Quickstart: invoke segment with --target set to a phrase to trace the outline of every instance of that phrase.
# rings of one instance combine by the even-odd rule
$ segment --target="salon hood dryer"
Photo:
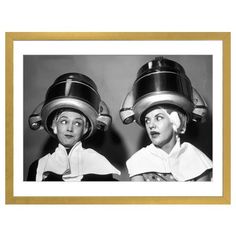
[[[121,106],[120,113],[120,118],[125,125],[135,121],[142,126],[144,125],[142,117],[146,110],[156,105],[161,105],[166,104],[176,106],[186,114],[188,118],[188,121],[192,119],[199,121],[200,120],[204,120],[206,116],[207,106],[204,100],[196,90],[192,87],[191,82],[187,76],[186,76],[184,68],[176,62],[162,57],[158,57],[153,60],[143,65],[139,70],[131,91],[128,93]]]
[[[73,109],[81,113],[88,119],[89,123],[89,130],[83,138],[88,138],[96,129],[107,130],[111,123],[111,117],[107,105],[102,101],[98,92],[96,84],[88,77],[82,74],[78,73],[67,73],[58,77],[55,81],[49,88],[46,94],[45,101],[38,106],[33,113],[29,118],[29,125],[31,129],[36,130],[44,128],[49,134],[53,136],[54,134],[51,127],[52,122],[55,112],[61,109]]]

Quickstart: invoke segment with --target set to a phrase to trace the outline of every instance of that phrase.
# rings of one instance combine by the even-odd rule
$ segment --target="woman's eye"
[[[150,120],[149,119],[145,119],[145,124],[149,124],[150,122]]]
[[[61,120],[60,123],[62,124],[66,124],[68,122],[65,120]]]
[[[159,121],[163,119],[163,117],[161,116],[156,116],[156,120]]]
[[[76,122],[75,125],[79,127],[81,126],[81,123],[80,122]]]

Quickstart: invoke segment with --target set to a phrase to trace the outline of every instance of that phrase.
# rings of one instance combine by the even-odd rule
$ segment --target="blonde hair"
[[[80,114],[82,119],[83,119],[84,123],[84,128],[87,128],[87,132],[83,135],[83,137],[87,134],[90,129],[90,123],[86,116],[81,112],[78,110],[71,108],[62,108],[57,110],[53,113],[51,123],[51,127],[52,131],[61,114],[66,111],[72,111],[77,113]]]

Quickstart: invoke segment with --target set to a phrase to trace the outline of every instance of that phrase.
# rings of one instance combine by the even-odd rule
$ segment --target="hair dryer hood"
[[[134,118],[138,124],[142,125],[142,116],[145,111],[149,108],[155,105],[168,104],[176,106],[182,110],[183,110],[189,118],[194,107],[192,96],[192,88],[190,80],[188,79],[182,66],[176,62],[166,59],[159,57],[154,60],[147,63],[140,68],[137,74],[137,78],[134,83],[132,88],[133,100],[133,105],[132,109],[134,113]]]
[[[41,124],[44,128],[49,134],[54,135],[51,126],[52,120],[56,111],[59,109],[65,109],[70,108],[78,111],[84,115],[88,120],[90,124],[90,128],[88,132],[85,136],[87,138],[98,128],[106,130],[111,122],[111,117],[110,117],[108,108],[105,103],[101,99],[98,93],[96,85],[90,78],[82,74],[76,73],[68,73],[62,75],[56,79],[54,83],[49,88],[46,95],[45,101],[41,110],[40,115],[41,120]],[[103,120],[103,116],[105,117]]]

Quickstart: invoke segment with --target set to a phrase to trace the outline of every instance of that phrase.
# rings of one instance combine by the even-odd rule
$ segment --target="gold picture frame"
[[[230,119],[230,72],[231,60],[230,56],[231,48],[231,36],[229,32],[140,32],[54,32],[7,32],[6,35],[6,120],[6,190],[5,198],[6,204],[230,204],[230,192],[231,188],[230,169],[230,132],[231,128]],[[223,98],[222,110],[223,144],[222,143],[223,151],[222,155],[223,159],[222,166],[223,170],[222,189],[222,196],[124,196],[126,195],[118,196],[15,196],[14,193],[14,137],[14,88],[14,42],[17,41],[126,41],[130,42],[135,41],[211,41],[213,42],[218,41],[222,42],[222,54],[223,86],[222,90]]]

